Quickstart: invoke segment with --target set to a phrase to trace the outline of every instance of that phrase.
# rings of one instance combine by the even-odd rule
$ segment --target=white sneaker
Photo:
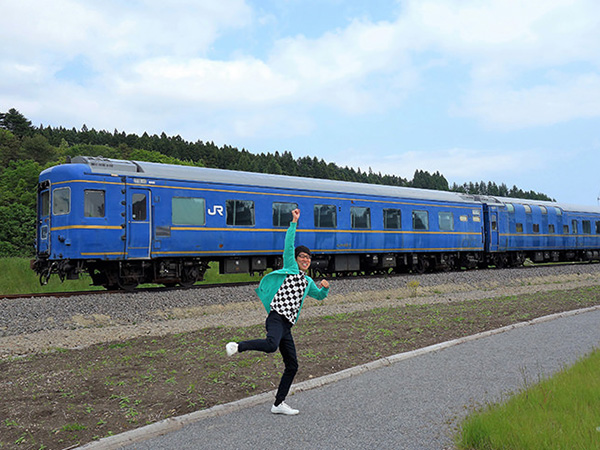
[[[238,344],[235,342],[228,342],[230,343],[226,344],[226,351],[228,356],[232,356],[237,353],[238,353]]]
[[[297,410],[292,408],[284,402],[283,402],[277,406],[273,405],[270,411],[274,414],[296,415],[300,412]]]

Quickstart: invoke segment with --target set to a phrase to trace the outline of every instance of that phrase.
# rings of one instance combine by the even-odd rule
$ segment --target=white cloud
[[[282,101],[296,92],[296,83],[274,72],[261,61],[254,59],[240,60],[228,62],[200,59],[184,60],[180,61],[168,58],[145,60],[134,67],[127,77],[118,77],[118,92],[132,97],[141,96],[160,99],[168,103],[195,104],[209,104],[216,108],[231,107],[239,107],[244,108],[248,105],[255,105]]]
[[[350,113],[360,113],[377,110],[403,96],[414,83],[416,78],[414,70],[409,66],[401,70],[404,44],[398,44],[393,27],[387,23],[375,25],[355,21],[345,30],[329,33],[318,39],[310,40],[301,36],[284,39],[276,43],[268,59],[264,61],[250,57],[241,57],[235,60],[211,60],[204,58],[187,58],[165,57],[141,60],[130,67],[130,71],[116,76],[119,93],[134,97],[156,97],[168,103],[197,104],[204,103],[216,107],[232,107],[243,110],[250,106],[259,107],[273,106],[277,108],[294,103],[306,106],[325,105]],[[373,75],[385,77],[376,88],[366,87],[366,79]]]
[[[408,41],[402,37],[402,30],[388,22],[373,23],[354,20],[346,29],[329,32],[317,39],[308,39],[302,36],[284,39],[277,42],[269,58],[268,64],[275,70],[297,81],[304,100],[331,106],[349,113],[368,112],[379,107],[382,101],[388,104],[394,104],[393,99],[402,98],[415,82],[415,73],[407,58]],[[371,82],[369,88],[365,87],[372,76],[381,77],[381,84],[374,88]]]
[[[0,38],[4,42],[11,42],[11,45],[3,45],[2,50],[2,56],[18,59],[38,59],[46,56],[60,56],[76,54],[85,44],[90,42],[90,36],[106,25],[105,17],[93,9],[85,7],[82,3],[71,0],[57,0],[49,3],[43,0],[23,0],[18,2],[10,2],[2,5],[2,26],[0,26]]]
[[[527,173],[531,173],[532,167],[539,169],[552,163],[555,158],[551,155],[534,150],[517,150],[511,149],[494,151],[486,150],[459,148],[424,151],[409,151],[398,154],[381,156],[375,159],[372,154],[349,152],[346,159],[348,165],[366,170],[370,167],[374,172],[391,173],[411,180],[416,170],[424,170],[431,173],[440,172],[449,180],[455,180],[459,183],[466,181],[477,181],[481,179],[491,180],[501,178],[506,178],[505,174],[510,173],[512,177]]]
[[[24,0],[3,5],[3,22],[0,28],[0,36],[5,41],[8,37],[14,44],[2,50],[3,54],[22,55],[29,58],[39,56],[49,51],[55,55],[84,53],[91,57],[97,54],[115,56],[121,55],[174,54],[184,54],[193,55],[207,50],[223,30],[249,25],[253,11],[241,0],[224,0],[217,2],[209,0],[180,0],[167,2],[155,0],[139,0],[132,4],[112,0],[101,2],[92,1],[58,0],[50,2],[43,0]]]
[[[18,91],[23,102],[61,99],[60,109],[71,103],[73,112],[80,105],[67,91],[79,92],[74,85],[54,76],[81,54],[89,65],[87,89],[82,93],[91,103],[102,104],[106,122],[122,115],[150,121],[160,109],[228,109],[230,119],[223,115],[223,127],[248,137],[264,129],[262,117],[278,117],[282,128],[294,134],[313,129],[306,118],[311,109],[327,108],[337,115],[395,111],[405,99],[433,87],[449,96],[435,107],[442,109],[449,103],[455,104],[452,114],[473,117],[492,127],[508,129],[544,125],[580,118],[598,116],[600,49],[600,3],[590,0],[443,0],[405,0],[396,17],[374,23],[367,20],[353,20],[344,28],[334,29],[313,40],[297,34],[267,44],[264,59],[237,51],[231,30],[248,30],[274,21],[271,11],[256,12],[243,0],[178,0],[171,2],[151,0],[124,3],[113,0],[102,2],[67,0],[25,0],[4,4],[0,40],[15,43],[0,48],[0,102],[7,102]],[[552,80],[528,77],[533,71],[560,73],[564,65],[583,63],[589,65],[589,74],[565,76]],[[226,34],[230,53],[219,58],[209,57]],[[454,82],[448,81],[446,69],[454,63],[462,68]]]
[[[600,3],[589,0],[532,0],[525,2],[514,0],[466,1],[461,0],[437,1],[412,0],[408,2],[405,14],[399,19],[400,23],[410,22],[418,35],[423,49],[437,50],[450,63],[459,64],[470,70],[460,86],[465,97],[455,99],[450,112],[455,115],[470,116],[492,128],[515,129],[550,125],[575,119],[600,116],[600,109],[598,105],[600,57]],[[571,74],[574,65],[579,65],[575,75]],[[443,66],[440,70],[440,79],[445,75]]]
[[[406,13],[399,21],[413,24],[415,31],[428,46],[441,49],[476,66],[494,61],[513,67],[543,67],[549,64],[562,64],[583,59],[598,58],[598,26],[600,22],[600,4],[591,0],[529,0],[525,2],[518,0],[489,0],[484,2],[476,0],[412,0],[407,3]]]
[[[233,119],[233,126],[236,134],[244,139],[262,137],[274,138],[287,137],[302,135],[306,135],[315,129],[315,124],[309,115],[296,112],[298,111],[291,112],[285,109],[278,108],[273,110],[261,111],[251,115],[239,115]]]
[[[531,88],[512,88],[508,86],[486,86],[472,90],[461,109],[454,112],[458,115],[469,115],[478,118],[487,125],[495,128],[516,129],[550,125],[582,118],[600,117],[600,75],[579,75],[560,80],[556,83],[535,86]]]

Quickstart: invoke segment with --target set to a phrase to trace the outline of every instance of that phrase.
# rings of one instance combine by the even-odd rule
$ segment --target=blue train
[[[95,157],[76,157],[67,163],[50,168],[40,173],[38,191],[37,254],[31,265],[44,284],[52,274],[72,280],[87,271],[94,285],[131,290],[141,283],[189,286],[202,279],[211,262],[218,262],[221,273],[259,273],[281,267],[284,237],[293,209],[299,207],[303,213],[296,240],[313,250],[312,270],[314,275],[374,274],[406,271],[455,270],[493,265],[498,267],[519,266],[528,258],[535,262],[562,261],[592,261],[600,258],[600,208],[425,190],[132,161],[114,160]]]

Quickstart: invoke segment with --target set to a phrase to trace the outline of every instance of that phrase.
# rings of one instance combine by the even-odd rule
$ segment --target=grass
[[[69,280],[62,283],[57,276],[52,276],[47,285],[41,286],[37,274],[30,267],[30,258],[23,258],[13,257],[11,258],[0,258],[0,273],[2,273],[2,277],[0,277],[0,294],[12,294],[79,291],[94,289],[104,289],[99,287],[93,288],[90,287],[91,279],[88,275],[77,280]]]
[[[3,275],[0,278],[0,295],[35,293],[68,292],[74,291],[103,290],[103,287],[91,286],[91,278],[86,274],[82,274],[78,280],[66,280],[63,284],[55,274],[51,277],[47,285],[41,286],[39,282],[39,278],[36,274],[30,267],[30,259],[26,258],[21,258],[13,257],[11,258],[0,258],[0,271]],[[226,282],[241,282],[259,280],[259,277],[252,277],[248,274],[235,274],[223,276],[219,274],[218,263],[212,263],[210,269],[206,272],[204,281],[199,284]],[[158,286],[148,284],[141,287],[147,287]]]
[[[579,360],[574,366],[564,369],[552,377],[529,387],[502,404],[488,406],[483,410],[476,412],[465,419],[456,440],[457,448],[467,450],[488,450],[511,449],[533,450],[556,449],[579,449],[584,450],[600,448],[600,359],[600,349],[596,349],[587,357]]]

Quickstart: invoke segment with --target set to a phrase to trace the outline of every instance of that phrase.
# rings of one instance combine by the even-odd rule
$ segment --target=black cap
[[[311,256],[311,254],[310,249],[305,246],[301,245],[295,248],[295,257],[297,258],[300,253],[305,253],[310,256]]]

